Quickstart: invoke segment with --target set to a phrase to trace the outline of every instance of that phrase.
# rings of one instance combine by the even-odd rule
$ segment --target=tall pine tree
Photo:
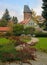
[[[2,18],[2,19],[6,19],[4,20],[9,21],[11,18],[9,14],[9,13],[8,9],[6,9],[4,14]]]
[[[43,7],[42,15],[45,19],[45,30],[47,30],[47,0],[42,0],[43,1],[43,5],[42,9]]]

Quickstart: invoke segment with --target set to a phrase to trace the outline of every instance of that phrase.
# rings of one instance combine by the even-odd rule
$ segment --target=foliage
[[[4,38],[0,38],[0,45],[5,45],[11,43],[11,40]]]
[[[30,35],[34,34],[35,28],[31,27],[28,27],[24,29],[24,34],[27,34],[25,35],[30,34],[32,34]]]
[[[8,26],[7,25],[7,21],[4,19],[3,18],[0,22],[0,27]]]
[[[18,21],[17,17],[15,17],[13,16],[12,20],[14,23],[14,24],[18,23]]]
[[[36,32],[35,35],[37,37],[47,37],[47,33],[40,32]]]
[[[13,35],[16,35],[17,36],[22,34],[24,29],[23,25],[17,24],[15,24],[13,28]]]
[[[43,0],[43,8],[42,6],[43,10],[42,15],[47,21],[47,0]]]
[[[9,14],[8,8],[7,10],[6,8],[4,15],[3,15],[1,20],[0,21],[0,26],[7,26],[8,22],[11,18]]]
[[[0,38],[0,60],[3,61],[13,61],[15,58],[15,56],[17,53],[15,49],[14,41],[9,39],[4,38]]]
[[[46,25],[45,30],[47,30],[47,0],[43,0],[43,5],[42,9],[43,7],[42,15],[45,19],[45,23],[44,21],[45,25],[44,23],[45,27]]]
[[[6,9],[4,14],[2,18],[2,19],[6,19],[4,20],[9,21],[11,18],[9,14],[9,13],[8,9]]]
[[[28,42],[31,41],[31,36],[20,36],[20,40],[24,42]]]
[[[32,11],[32,17],[35,18],[36,18],[36,12],[32,9],[31,13]]]
[[[12,34],[12,30],[11,33],[9,32],[6,33],[5,36],[11,36]]]
[[[34,27],[30,27],[24,28],[24,26],[19,24],[15,24],[17,25],[14,25],[13,29],[13,33],[14,35],[18,35],[25,34],[25,35],[32,34],[30,35],[34,34],[35,28]]]
[[[28,44],[27,47],[20,51],[17,51],[15,48],[15,44],[13,40],[8,39],[4,38],[0,38],[0,40],[2,44],[1,46],[0,44],[0,60],[4,62],[6,61],[10,61],[8,62],[17,60],[22,61],[23,59],[23,62],[25,58],[25,60],[28,59],[33,59],[34,61],[34,54],[33,56],[34,52],[30,49],[32,48],[28,48]],[[19,41],[18,45],[19,44],[22,44],[24,42],[20,42],[18,39],[17,41]],[[8,40],[12,42],[10,42],[8,44]],[[3,42],[1,41],[4,40]],[[7,44],[6,42],[7,40]],[[5,43],[6,43],[6,44],[5,45]],[[26,43],[24,43],[24,44],[25,44]]]

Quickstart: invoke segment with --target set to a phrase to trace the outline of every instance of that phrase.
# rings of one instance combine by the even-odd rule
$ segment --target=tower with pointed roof
[[[36,20],[32,17],[32,12],[29,7],[28,5],[24,5],[24,20],[19,23],[23,25],[24,25],[25,29],[27,27],[39,27]]]
[[[24,20],[25,20],[30,18],[32,13],[28,5],[24,5]]]

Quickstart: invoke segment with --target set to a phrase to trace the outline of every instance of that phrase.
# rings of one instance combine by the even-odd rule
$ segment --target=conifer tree
[[[6,19],[4,20],[9,21],[11,18],[9,14],[9,13],[8,9],[6,9],[4,14],[2,18],[2,19]]]
[[[42,9],[43,7],[42,16],[44,17],[45,21],[45,30],[47,30],[47,0],[42,0],[43,2],[43,4]]]

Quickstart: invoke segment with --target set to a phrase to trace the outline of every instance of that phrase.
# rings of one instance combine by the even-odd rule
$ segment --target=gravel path
[[[37,51],[36,53],[37,57],[36,61],[32,61],[32,63],[31,61],[32,65],[47,65],[47,54],[43,52],[39,52]]]

